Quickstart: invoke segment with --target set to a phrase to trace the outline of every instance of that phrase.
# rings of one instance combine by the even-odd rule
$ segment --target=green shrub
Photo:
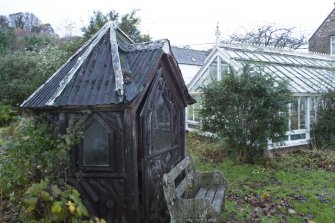
[[[75,189],[68,185],[65,185],[61,188],[54,184],[50,184],[47,180],[43,180],[39,183],[35,183],[30,186],[26,191],[23,198],[24,210],[22,214],[21,219],[25,220],[29,220],[33,219],[40,222],[64,222],[64,218],[68,222],[89,222],[89,216],[88,212],[86,208],[83,204],[80,198],[79,192]]]
[[[17,52],[0,57],[0,101],[5,102],[14,106],[18,106],[33,91],[37,87],[36,83],[33,83],[33,80],[37,79],[35,76],[37,67],[38,65],[38,61],[35,53],[31,52]]]
[[[54,126],[47,124],[45,117],[42,114],[40,118],[20,118],[20,123],[15,129],[7,144],[1,151],[0,176],[0,182],[1,194],[3,201],[1,207],[3,212],[10,213],[11,219],[7,219],[8,221],[39,222],[63,222],[67,219],[80,219],[85,217],[87,212],[80,200],[77,192],[72,188],[66,184],[67,180],[67,173],[70,165],[69,156],[69,151],[73,144],[78,144],[81,136],[81,131],[79,127],[75,125],[67,129],[67,134],[63,135],[54,135]],[[68,209],[64,208],[67,204]]]
[[[0,55],[3,54],[4,54],[9,50],[10,46],[10,34],[11,33],[7,32],[0,31]]]
[[[7,104],[0,103],[0,127],[8,126],[15,118],[17,114],[17,113],[16,109],[12,106]]]
[[[67,46],[56,46],[48,45],[37,52],[33,51],[18,51],[4,55],[5,56],[0,57],[0,101],[5,102],[14,106],[18,106],[42,84],[64,63],[69,56],[69,52],[64,48]]]
[[[266,147],[269,139],[278,142],[287,130],[287,105],[289,101],[287,82],[274,80],[271,76],[266,74],[261,67],[252,64],[244,66],[242,70],[237,74],[231,73],[227,73],[222,81],[213,81],[210,85],[201,88],[203,93],[201,98],[202,108],[200,112],[202,123],[202,130],[216,133],[222,141],[225,148],[234,159],[244,162],[252,163],[260,160]]]
[[[330,91],[322,97],[322,102],[320,107],[319,105],[318,119],[317,123],[314,127],[312,133],[313,137],[313,141],[316,147],[319,148],[325,148],[335,150],[335,91]]]
[[[69,148],[65,141],[63,142],[53,134],[53,127],[40,120],[20,118],[20,123],[4,150],[7,155],[6,159],[4,159],[2,175],[0,182],[5,193],[14,191],[18,188],[24,189],[32,183],[40,182],[41,179],[47,178],[51,180],[57,179],[59,177],[64,177],[65,172],[68,165],[68,162],[66,154]]]

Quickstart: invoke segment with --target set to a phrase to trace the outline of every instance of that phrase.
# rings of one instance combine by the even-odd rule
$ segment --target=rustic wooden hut
[[[37,112],[48,112],[60,130],[64,130],[73,122],[81,122],[84,128],[83,138],[80,143],[71,149],[71,168],[70,173],[71,183],[79,190],[85,204],[93,216],[101,217],[110,222],[166,222],[169,218],[163,195],[161,180],[163,173],[167,172],[185,156],[185,108],[192,100],[184,83],[179,67],[171,51],[169,40],[164,40],[135,44],[120,30],[109,22],[87,42],[61,67],[20,106]],[[88,116],[85,110],[91,110]]]

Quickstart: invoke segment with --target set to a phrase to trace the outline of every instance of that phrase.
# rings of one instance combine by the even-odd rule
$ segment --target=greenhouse
[[[282,143],[275,143],[269,142],[269,148],[284,147],[294,146],[308,144],[311,138],[311,131],[315,123],[317,122],[318,106],[321,101],[320,96],[335,86],[335,57],[323,54],[307,53],[252,45],[219,44],[213,50],[207,58],[204,64],[188,85],[189,92],[198,102],[192,105],[187,108],[187,129],[192,130],[196,129],[199,123],[198,111],[201,105],[200,97],[201,93],[200,87],[209,83],[213,80],[221,80],[227,72],[231,69],[238,72],[244,65],[252,63],[262,67],[263,71],[268,74],[279,80],[287,80],[293,98],[288,107],[288,119],[286,135]]]

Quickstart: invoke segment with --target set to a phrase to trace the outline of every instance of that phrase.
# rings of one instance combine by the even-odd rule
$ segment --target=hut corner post
[[[118,97],[119,95],[119,100],[122,101],[124,92],[123,85],[124,84],[121,66],[120,58],[118,50],[118,45],[116,37],[115,28],[115,24],[112,24],[110,30],[110,36],[111,50],[113,66],[115,77],[115,91],[117,95]]]

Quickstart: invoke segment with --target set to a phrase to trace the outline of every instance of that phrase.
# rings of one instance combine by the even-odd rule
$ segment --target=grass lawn
[[[229,187],[226,193],[225,211],[221,214],[223,222],[282,222],[335,223],[335,151],[330,150],[324,151],[306,148],[288,151],[278,151],[274,153],[274,159],[268,161],[263,165],[236,164],[226,156],[217,140],[202,137],[188,132],[187,139],[187,147],[189,152],[194,156],[196,163],[198,169],[204,171],[217,169],[222,171],[224,175],[229,182]]]
[[[274,154],[274,159],[268,161],[263,165],[258,165],[238,164],[229,159],[225,153],[222,147],[217,140],[196,135],[197,134],[187,133],[187,144],[188,152],[192,154],[196,162],[197,168],[203,171],[216,169],[221,170],[228,181],[229,185],[226,195],[225,209],[222,213],[222,222],[254,222],[264,222],[268,223],[273,222],[306,223],[335,223],[335,151],[330,150],[300,149],[288,151],[279,151]],[[1,168],[1,160],[5,157],[2,151],[2,147],[10,132],[9,128],[0,128],[0,170]]]

